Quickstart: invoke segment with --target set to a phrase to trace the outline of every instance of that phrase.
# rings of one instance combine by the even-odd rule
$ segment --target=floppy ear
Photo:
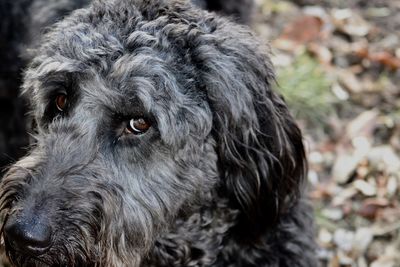
[[[258,236],[264,231],[276,223],[280,214],[296,201],[299,194],[301,184],[306,172],[306,162],[301,133],[290,113],[283,99],[276,93],[271,90],[271,84],[275,83],[273,70],[266,50],[260,45],[247,28],[232,24],[223,20],[210,20],[212,32],[200,36],[194,58],[200,70],[202,79],[214,115],[213,122],[213,133],[216,139],[219,158],[219,168],[224,181],[223,189],[224,193],[228,194],[232,204],[241,210],[237,232],[242,229],[246,235]]]

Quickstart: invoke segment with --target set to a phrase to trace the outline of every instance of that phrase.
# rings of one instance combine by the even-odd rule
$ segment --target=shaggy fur
[[[27,152],[25,148],[28,144],[28,139],[27,129],[31,128],[30,121],[26,119],[27,106],[25,100],[18,97],[20,91],[22,70],[31,57],[26,48],[35,46],[39,39],[38,36],[45,32],[48,26],[59,20],[74,10],[83,7],[89,3],[89,0],[5,0],[0,2],[0,115],[0,177],[4,168],[24,155]],[[232,20],[243,23],[250,23],[254,2],[250,0],[193,0],[193,2],[200,7],[228,16]]]
[[[37,49],[24,77],[23,93],[31,103],[36,127],[35,141],[29,154],[10,168],[0,184],[0,207],[4,220],[2,235],[8,257],[15,266],[107,266],[112,267],[137,266],[217,266],[316,267],[312,227],[312,211],[300,196],[306,169],[306,164],[301,134],[281,97],[271,90],[274,74],[267,54],[248,28],[196,8],[189,3],[179,0],[97,0],[84,9],[77,10],[49,30]],[[151,128],[140,136],[125,131],[131,118],[144,118],[151,123]],[[54,105],[58,94],[67,94],[67,107],[61,112]]]

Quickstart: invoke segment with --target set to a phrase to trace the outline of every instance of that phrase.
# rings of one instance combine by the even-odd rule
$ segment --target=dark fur
[[[27,105],[23,99],[19,97],[19,88],[21,84],[21,74],[30,56],[25,48],[34,46],[38,40],[38,36],[45,32],[47,27],[65,16],[75,9],[80,8],[88,4],[89,0],[5,0],[0,2],[0,115],[0,176],[4,168],[25,154],[28,143],[28,136],[27,131],[30,127],[30,122],[26,120]],[[250,23],[254,4],[252,0],[193,0],[194,3],[200,7],[223,14],[238,22],[245,23]]]
[[[281,97],[271,90],[274,74],[267,54],[248,28],[198,9],[183,1],[116,0],[95,2],[87,8],[75,11],[49,31],[41,42],[24,77],[24,94],[31,103],[37,128],[36,140],[29,155],[11,167],[1,183],[1,209],[6,225],[18,221],[39,221],[52,227],[52,247],[42,255],[34,256],[17,251],[6,232],[2,231],[8,257],[17,266],[229,266],[316,267],[312,227],[312,212],[306,203],[299,197],[306,170],[306,164],[301,134]],[[122,131],[129,119],[137,116],[145,116],[154,123],[150,131],[141,136],[123,135]],[[62,90],[68,94],[70,102],[67,112],[59,113],[54,106],[54,98]]]
[[[217,12],[225,16],[229,16],[233,20],[240,23],[249,24],[252,18],[254,6],[254,0],[219,0],[221,1],[215,0],[192,0],[196,5],[204,9]]]

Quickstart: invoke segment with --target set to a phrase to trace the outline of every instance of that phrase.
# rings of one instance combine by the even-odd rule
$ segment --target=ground
[[[336,267],[343,266],[400,267],[400,199],[399,195],[400,173],[400,97],[400,1],[394,0],[336,0],[295,0],[291,1],[259,0],[254,21],[252,26],[265,41],[270,43],[278,76],[278,88],[285,97],[304,132],[310,166],[308,178],[310,197],[314,204],[317,228],[316,237],[320,246],[319,255],[323,266]]]

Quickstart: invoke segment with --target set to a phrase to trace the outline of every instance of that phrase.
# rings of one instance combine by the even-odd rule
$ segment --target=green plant
[[[334,107],[335,97],[331,92],[330,88],[332,84],[318,62],[308,54],[304,53],[299,55],[291,65],[277,70],[277,78],[278,86],[277,90],[283,95],[289,106],[289,107],[293,114],[297,119],[306,121],[314,126],[325,125],[328,117],[334,113]]]

